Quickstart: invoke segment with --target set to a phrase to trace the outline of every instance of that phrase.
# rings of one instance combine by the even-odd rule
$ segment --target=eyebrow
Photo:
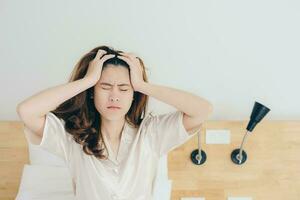
[[[101,84],[100,82],[100,85],[104,85],[113,86],[112,84],[106,82],[102,82]],[[129,84],[123,83],[122,84],[118,84],[118,86],[131,86]]]

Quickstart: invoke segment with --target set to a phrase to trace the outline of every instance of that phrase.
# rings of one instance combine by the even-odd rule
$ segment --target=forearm
[[[155,98],[163,102],[173,106],[179,110],[192,117],[195,117],[200,116],[204,114],[210,114],[212,111],[212,104],[203,98],[200,97],[188,92],[173,88],[144,82],[144,83],[140,84],[138,91],[147,95]]]
[[[19,114],[22,115],[22,113],[28,115],[43,116],[50,111],[55,109],[56,108],[62,103],[71,98],[82,92],[92,86],[92,82],[87,79],[80,79],[75,81],[67,83],[46,89],[26,99],[17,105],[17,110]]]

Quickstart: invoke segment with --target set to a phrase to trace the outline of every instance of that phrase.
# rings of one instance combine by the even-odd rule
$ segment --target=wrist
[[[88,78],[82,78],[81,81],[89,88],[93,86],[98,82]]]
[[[143,81],[144,82],[142,82],[138,84],[137,85],[136,91],[143,93],[145,92],[145,89],[148,83]]]

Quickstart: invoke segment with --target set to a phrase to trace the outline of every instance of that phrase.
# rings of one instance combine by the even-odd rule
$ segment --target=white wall
[[[211,101],[215,107],[212,119],[244,120],[249,118],[255,100],[259,101],[272,109],[265,119],[300,119],[299,69],[300,65],[299,55],[300,51],[300,2],[295,0],[211,1],[164,1],[160,0],[108,1],[71,1],[53,0],[49,1],[31,0],[24,1],[10,0],[0,0],[0,71],[1,75],[0,86],[1,93],[0,106],[0,120],[19,120],[15,110],[17,103],[40,90],[66,82],[75,64],[84,53],[99,45],[109,45],[118,49],[135,53],[144,59],[149,75],[150,82],[174,87],[192,92]],[[152,99],[151,106],[159,112],[173,109],[167,105]]]

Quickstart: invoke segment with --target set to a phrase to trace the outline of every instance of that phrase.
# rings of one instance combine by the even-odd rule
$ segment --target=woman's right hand
[[[104,62],[109,59],[115,57],[115,56],[116,55],[112,54],[103,55],[107,53],[105,50],[99,49],[94,59],[90,61],[87,72],[84,78],[85,79],[87,79],[93,83],[94,86],[98,81],[100,79],[103,65]]]

